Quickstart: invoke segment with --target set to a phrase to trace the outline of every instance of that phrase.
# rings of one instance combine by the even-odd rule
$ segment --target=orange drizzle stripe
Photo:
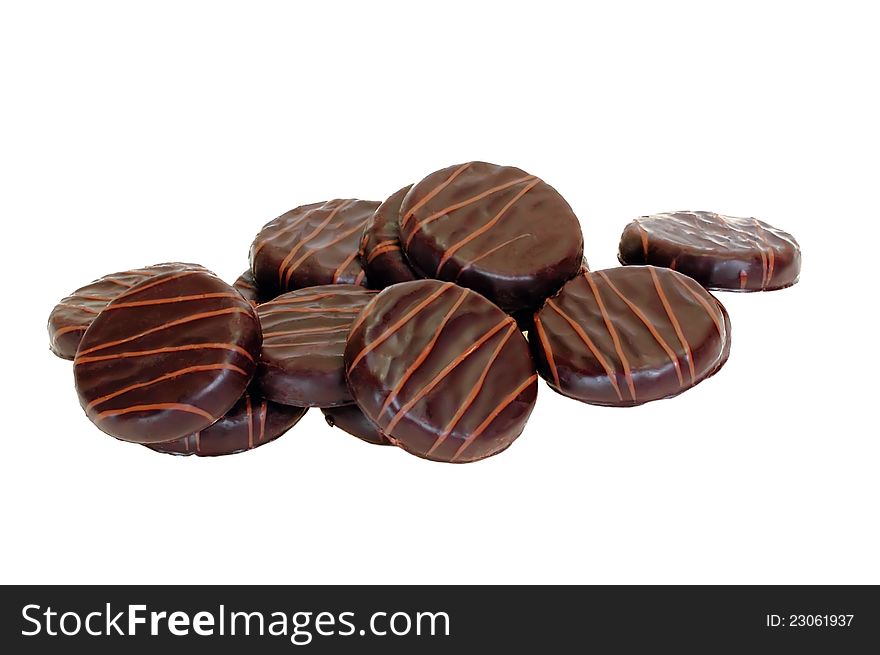
[[[430,456],[446,439],[479,395],[483,388],[485,380],[489,373],[493,364],[515,330],[516,326],[514,323],[509,328],[492,353],[481,374],[470,390],[466,398],[442,432],[437,438],[432,446],[425,455]]]
[[[397,242],[377,246],[374,250],[373,249],[367,258],[367,263],[370,263],[377,257],[388,252],[397,251],[401,249]]]
[[[230,298],[238,300],[241,297],[236,293],[217,292],[217,293],[196,294],[187,296],[182,296],[129,302],[125,303],[111,303],[104,311],[109,311],[128,308],[176,303],[209,299]]]
[[[378,414],[381,417],[385,412],[406,383],[427,358],[433,349],[445,326],[464,301],[467,295],[467,291],[463,288],[459,296],[443,317],[439,325],[435,328],[433,336],[421,351],[394,386],[386,398]]]
[[[125,408],[101,412],[96,416],[96,420],[100,420],[108,417],[127,414],[129,413],[147,411],[172,410],[186,412],[196,414],[212,421],[217,419],[207,412],[193,405],[178,403],[155,403],[153,404],[138,405]],[[198,432],[197,434],[197,451],[198,449]]]
[[[150,334],[183,324],[195,321],[218,316],[238,313],[248,315],[252,315],[251,310],[240,307],[231,307],[224,309],[196,314],[162,324],[128,337],[110,342],[106,342],[78,352],[77,357],[125,343],[141,338]]]
[[[334,293],[329,292],[327,293],[323,293],[306,296],[283,299],[277,299],[264,303],[260,306],[261,312],[264,308],[282,306],[301,303],[316,300],[335,295]]]
[[[551,348],[548,341],[545,330],[539,317],[536,314],[535,321],[536,330],[553,377],[557,389],[560,385],[560,381],[557,369]]]
[[[538,375],[532,374],[515,390],[505,398],[461,445],[451,459],[451,461],[455,461],[463,453],[466,448],[472,444],[495,419],[503,411],[529,386],[536,381]]]
[[[190,269],[169,275],[161,279],[148,282],[144,282],[134,286],[115,298],[118,300],[143,291],[147,289],[162,285],[173,280],[188,276],[197,273],[206,273],[205,269]]]
[[[320,345],[331,345],[339,343],[345,343],[347,339],[343,338],[344,339],[322,341],[300,342],[289,342],[279,343],[263,344],[262,348],[266,349],[271,348],[290,348]]]
[[[588,274],[584,276],[595,298],[602,317],[613,343],[616,352],[620,360],[623,370],[628,389],[631,395],[632,400],[636,401],[636,394],[630,365],[624,353],[617,333],[615,329],[599,292],[591,276]]]
[[[106,395],[95,399],[88,403],[86,410],[87,411],[112,399],[138,389],[147,387],[160,382],[176,378],[191,373],[218,370],[230,370],[241,374],[247,377],[247,373],[239,367],[228,363],[220,363],[218,364],[200,365],[188,367],[170,372],[162,375],[154,379],[130,385]]]
[[[294,330],[288,330],[272,332],[268,332],[263,334],[264,339],[281,336],[304,334],[311,334],[345,332],[349,330],[349,326],[341,326],[343,327],[332,328],[322,327],[310,328],[306,328]]]
[[[275,315],[289,313],[301,313],[322,314],[326,313],[333,314],[356,314],[360,312],[360,308],[331,308],[309,307],[291,307],[267,312],[260,311],[260,317],[263,318]]]
[[[453,286],[451,283],[444,283],[443,285],[409,311],[400,319],[392,325],[381,335],[363,348],[355,357],[349,367],[347,372],[351,373],[356,366],[364,357],[390,337],[398,330],[421,311],[447,290]],[[358,321],[355,327],[359,327],[361,321]]]
[[[415,234],[426,225],[452,212],[474,203],[497,192],[507,189],[520,183],[535,179],[535,176],[528,175],[491,188],[481,193],[447,207],[430,215],[415,225],[408,236],[404,245],[409,246]]]
[[[439,276],[440,271],[449,260],[454,253],[492,228],[514,204],[518,201],[542,180],[534,178],[531,182],[518,192],[511,200],[506,203],[494,217],[459,241],[448,248],[442,256],[436,269],[435,276]]]
[[[656,328],[647,317],[635,304],[625,297],[611,281],[603,271],[597,272],[612,290],[642,322],[669,357],[673,364],[680,385],[685,384],[678,357]]]
[[[254,361],[253,356],[243,348],[235,344],[229,343],[197,343],[179,346],[165,347],[140,351],[132,351],[100,356],[89,356],[81,357],[76,361],[76,365],[86,364],[91,362],[102,361],[124,358],[138,357],[170,352],[205,349],[217,349],[230,350],[239,353],[251,361]]]
[[[70,332],[79,331],[84,331],[88,329],[88,326],[66,326],[55,331],[54,332],[54,336],[57,337]]]
[[[695,381],[695,370],[692,352],[678,321],[663,290],[659,280],[653,267],[647,267],[652,278],[659,297],[663,306],[681,344],[685,350],[692,382]]]
[[[444,181],[427,194],[409,209],[404,216],[400,217],[400,226],[405,226],[414,213],[432,199],[450,184],[463,172],[470,166],[470,162],[462,165],[457,169]]]
[[[505,326],[510,324],[513,319],[508,318],[500,322],[481,337],[464,352],[458,355],[427,384],[421,389],[406,403],[399,409],[383,431],[389,434],[407,412],[432,390],[453,370],[475,352]],[[377,417],[377,421],[382,417]]]
[[[619,400],[623,400],[616,378],[616,375],[610,365],[580,325],[552,301],[548,299],[547,303],[558,315],[564,319],[588,348],[605,371],[608,378],[617,395]]]

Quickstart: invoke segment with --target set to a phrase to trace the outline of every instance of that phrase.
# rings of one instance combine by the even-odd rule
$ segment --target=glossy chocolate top
[[[422,280],[392,285],[377,295],[360,315],[352,329],[344,353],[350,390],[362,410],[389,438],[413,454],[439,461],[469,462],[493,455],[507,447],[522,431],[535,402],[537,390],[536,375],[526,342],[513,319],[479,294],[446,281]]]
[[[329,284],[347,284],[366,285],[365,274],[358,256],[358,249],[363,230],[380,203],[353,199],[344,200],[339,199],[299,207],[284,214],[267,224],[256,237],[251,247],[250,260],[256,283],[261,292],[270,296],[305,287]]]
[[[122,293],[148,278],[167,272],[191,269],[205,270],[199,265],[183,263],[167,263],[110,274],[78,289],[60,301],[51,312],[48,322],[51,350],[61,358],[73,360],[83,335],[94,319],[108,303]]]
[[[676,395],[714,373],[726,361],[730,343],[729,323],[723,307],[704,289],[692,279],[669,269],[646,266],[631,266],[583,273],[566,284],[557,295],[549,299],[535,317],[535,328],[529,335],[538,370],[550,386],[564,395],[592,404],[619,406],[630,406]]]
[[[306,412],[306,408],[283,405],[266,400],[252,384],[239,401],[217,422],[203,430],[174,441],[147,445],[152,449],[162,453],[179,455],[218,456],[233,454],[253,449],[276,439],[296,424]]]
[[[412,269],[401,248],[399,222],[400,209],[403,199],[413,185],[408,185],[395,193],[380,205],[365,227],[360,246],[360,257],[371,288],[382,289],[392,284],[420,279],[419,275]]]
[[[336,427],[362,440],[375,445],[391,445],[391,443],[372,421],[367,418],[356,404],[321,409],[327,423],[331,427]]]
[[[799,277],[801,258],[799,245],[791,235],[755,218],[738,218],[705,211],[682,211],[646,216],[636,219],[624,229],[619,246],[619,260],[625,264],[649,264],[671,268],[694,278],[704,286],[711,289],[746,291],[774,290],[794,285]]]
[[[344,375],[343,354],[347,334],[354,320],[376,293],[359,286],[342,284],[312,287],[287,293],[257,308],[264,338],[261,358],[256,378],[264,395],[271,400],[289,405],[325,407],[353,403]]]
[[[538,308],[543,300],[559,289],[564,282],[578,273],[583,258],[583,239],[578,221],[568,204],[556,190],[538,178],[517,168],[478,162],[472,162],[435,172],[413,186],[404,199],[400,211],[401,240],[408,259],[415,269],[425,276],[450,281],[478,291],[509,313]]]
[[[154,276],[125,291],[109,303],[86,331],[74,361],[75,382],[80,401],[88,416],[100,429],[122,440],[143,443],[171,441],[204,429],[225,415],[242,396],[255,370],[261,343],[259,323],[252,307],[237,291],[206,271],[184,270]]]

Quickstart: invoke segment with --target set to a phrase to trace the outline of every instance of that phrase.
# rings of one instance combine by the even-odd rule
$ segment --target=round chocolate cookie
[[[369,443],[377,445],[392,445],[389,440],[364,414],[356,404],[321,409],[329,426],[339,428],[351,435]]]
[[[276,439],[296,424],[306,412],[306,408],[289,406],[267,401],[252,384],[242,397],[223,418],[201,431],[173,441],[146,445],[151,449],[168,454],[180,455],[217,456],[233,454],[253,449]]]
[[[722,305],[693,279],[669,269],[646,266],[633,266],[583,273],[567,283],[535,316],[535,328],[529,335],[538,370],[550,386],[561,394],[592,404],[614,406],[632,406],[676,395],[714,374],[727,360],[730,344],[729,320]]]
[[[259,306],[257,312],[262,326],[264,341],[256,378],[265,397],[279,403],[307,407],[327,407],[350,404],[354,401],[346,385],[343,358],[346,336],[354,320],[376,293],[358,286],[341,284],[312,287],[283,294],[274,300]]]
[[[109,302],[138,283],[163,273],[192,269],[197,270],[205,270],[199,265],[183,263],[166,263],[107,275],[75,291],[60,301],[51,312],[48,322],[51,350],[61,358],[73,360],[83,335],[94,319]]]
[[[641,217],[631,222],[623,231],[619,247],[619,259],[624,265],[649,264],[674,269],[695,279],[706,288],[722,290],[751,291],[764,291],[782,289],[798,282],[801,261],[800,246],[791,235],[755,218],[738,218],[705,211],[682,211]]]
[[[140,443],[155,443],[174,440],[205,429],[226,414],[241,397],[252,377],[260,351],[261,337],[259,324],[253,308],[237,291],[208,272],[192,269],[157,275],[125,291],[110,302],[94,320],[84,335],[74,361],[75,382],[80,402],[90,419],[103,431],[122,440]]]
[[[537,391],[537,377],[525,340],[513,319],[479,294],[446,281],[421,280],[394,285],[379,293],[360,315],[349,336],[345,350],[345,361],[349,387],[362,411],[395,443],[415,455],[438,461],[470,462],[499,453],[520,435],[533,408]]]
[[[398,191],[381,204],[368,222],[364,230],[359,250],[362,264],[371,288],[382,289],[393,284],[422,278],[410,266],[401,248],[399,221],[401,203],[412,185],[408,185]]]
[[[365,274],[358,256],[359,243],[367,222],[381,203],[354,199],[342,200],[338,199],[299,207],[284,214],[264,226],[253,242],[250,252],[250,261],[256,284],[262,294],[273,296],[295,289],[328,284],[347,284],[366,285]]]
[[[403,200],[400,211],[401,241],[408,260],[415,270],[423,276],[450,281],[480,292],[510,314],[539,308],[542,302],[578,273],[583,259],[583,239],[578,221],[568,204],[557,191],[540,179],[519,169],[480,162],[472,162],[433,173],[412,187]]]

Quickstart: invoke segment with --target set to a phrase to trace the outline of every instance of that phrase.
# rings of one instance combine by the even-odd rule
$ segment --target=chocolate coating
[[[331,284],[347,284],[366,285],[365,274],[358,256],[358,249],[364,227],[379,206],[378,202],[351,199],[347,200],[338,199],[299,207],[280,216],[263,227],[251,246],[250,261],[256,284],[262,294],[276,296],[287,291],[313,286]]]
[[[255,306],[261,303],[259,293],[252,273],[249,269],[236,279],[232,286],[247,300]]]
[[[694,280],[673,270],[648,266],[633,266],[583,273],[566,284],[535,316],[535,330],[529,335],[538,371],[551,387],[562,394],[591,404],[614,406],[631,406],[676,395],[714,374],[727,360],[730,344],[729,320],[723,306]]]
[[[279,403],[307,407],[328,407],[353,403],[344,374],[343,353],[347,334],[356,317],[376,293],[358,286],[341,284],[312,287],[283,294],[274,300],[259,306],[257,312],[262,325],[264,341],[256,379],[265,397]]]
[[[349,387],[360,408],[388,437],[409,452],[435,461],[468,462],[491,456],[503,450],[520,435],[533,408],[537,391],[537,377],[526,343],[514,320],[479,294],[446,281],[422,280],[394,285],[379,293],[360,315],[350,333],[345,350],[345,361]]]
[[[298,422],[306,412],[306,408],[283,405],[266,400],[252,384],[242,397],[227,414],[215,423],[201,431],[173,441],[146,445],[151,449],[162,453],[178,455],[219,456],[239,453],[261,446],[280,437]]]
[[[109,303],[86,331],[74,361],[75,382],[80,402],[90,419],[103,431],[122,440],[140,443],[155,443],[173,440],[203,430],[225,415],[242,396],[255,370],[261,343],[260,327],[253,308],[236,290],[206,271],[184,270],[155,276],[125,291]]]
[[[408,185],[395,193],[382,203],[367,223],[360,244],[360,257],[371,288],[382,289],[392,284],[420,279],[422,277],[412,269],[401,248],[399,221],[401,203],[412,185]]]
[[[143,281],[163,273],[191,269],[205,270],[197,264],[177,263],[165,263],[111,274],[98,279],[78,289],[60,301],[51,312],[48,322],[51,350],[61,358],[73,360],[83,335],[94,319],[108,303],[122,293]]]
[[[352,404],[338,407],[321,409],[329,426],[338,428],[362,440],[375,445],[391,445],[391,443],[372,421],[367,418],[357,405]]]
[[[791,235],[755,218],[738,218],[705,211],[682,211],[641,217],[631,222],[623,231],[619,247],[619,260],[624,264],[648,264],[671,268],[691,277],[709,289],[745,291],[764,291],[784,288],[797,283],[800,271],[801,257],[799,245]]]
[[[568,204],[556,190],[538,178],[519,169],[480,162],[472,162],[435,172],[412,187],[404,199],[400,211],[401,239],[407,258],[415,270],[424,276],[450,281],[478,291],[509,313],[536,309],[566,281],[578,273],[583,257],[583,239],[578,221]]]

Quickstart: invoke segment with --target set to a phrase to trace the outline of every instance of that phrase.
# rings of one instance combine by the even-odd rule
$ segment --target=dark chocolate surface
[[[358,250],[364,228],[380,203],[353,199],[337,199],[298,207],[280,216],[263,227],[251,246],[250,261],[256,284],[261,293],[271,297],[287,291],[313,286],[331,284],[345,284],[366,285],[365,273],[361,265]]]
[[[110,274],[78,289],[60,301],[51,312],[48,322],[51,350],[61,358],[73,360],[83,335],[94,319],[108,303],[122,293],[148,278],[167,272],[191,269],[203,269],[199,265],[183,263],[167,263]]]
[[[339,285],[311,287],[287,293],[257,308],[264,338],[256,379],[265,397],[280,403],[301,406],[327,407],[353,403],[345,380],[343,358],[346,336],[355,318],[376,293],[355,285]]]
[[[558,294],[548,300],[535,317],[535,328],[529,335],[538,370],[550,386],[564,395],[592,404],[616,406],[631,406],[676,395],[715,373],[726,362],[730,345],[729,320],[722,305],[693,279],[669,269],[649,266],[631,266],[583,273],[566,284]]]
[[[236,290],[206,271],[189,269],[154,276],[125,291],[109,303],[86,331],[74,361],[75,382],[80,402],[90,419],[103,431],[123,440],[141,443],[155,443],[173,440],[203,430],[225,415],[242,396],[255,370],[261,342],[260,326],[253,308]]]
[[[395,193],[380,205],[365,227],[360,246],[360,256],[370,287],[376,289],[382,289],[393,284],[422,278],[412,269],[401,248],[399,221],[401,203],[412,185],[408,185]]]
[[[232,286],[247,300],[255,306],[261,302],[260,297],[252,272],[248,270],[238,277]]]
[[[537,391],[537,377],[526,342],[513,319],[479,294],[446,281],[422,280],[390,286],[376,296],[353,325],[345,350],[346,371],[351,392],[368,418],[400,446],[416,455],[437,461],[470,462],[499,453],[520,435],[533,408]]]
[[[280,437],[298,422],[306,412],[306,408],[283,405],[266,400],[253,384],[242,397],[223,418],[203,430],[174,441],[146,445],[152,449],[162,453],[179,455],[218,456],[240,453],[261,446]]]
[[[329,426],[338,428],[366,442],[377,445],[391,445],[391,443],[372,421],[367,418],[356,404],[321,409]]]
[[[795,284],[799,277],[801,258],[799,245],[791,235],[755,218],[738,218],[705,211],[682,211],[641,217],[631,222],[623,231],[619,247],[619,260],[624,264],[648,264],[671,268],[691,277],[710,289],[745,291],[762,291],[784,288]]]
[[[408,260],[416,271],[425,276],[454,282],[482,293],[508,313],[538,309],[543,300],[559,289],[563,283],[578,273],[583,259],[583,239],[578,221],[568,204],[556,190],[538,178],[519,169],[480,162],[471,162],[435,172],[413,186],[403,200],[400,212],[401,241]]]

